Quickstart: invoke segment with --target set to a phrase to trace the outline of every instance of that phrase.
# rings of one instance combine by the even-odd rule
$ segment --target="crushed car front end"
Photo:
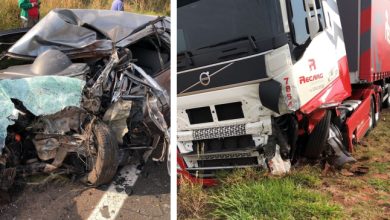
[[[86,184],[97,185],[109,182],[115,174],[118,167],[134,161],[142,166],[156,147],[163,145],[162,155],[155,160],[160,161],[165,160],[169,138],[168,134],[170,107],[169,93],[170,77],[170,23],[169,18],[100,10],[77,10],[57,9],[52,11],[35,26],[9,48],[2,61],[23,60],[24,65],[16,65],[8,64],[8,68],[0,71],[0,97],[2,102],[0,136],[0,180],[1,189],[5,190],[11,187],[14,179],[37,173],[50,173],[57,172],[78,175]],[[132,21],[123,23],[122,20]]]

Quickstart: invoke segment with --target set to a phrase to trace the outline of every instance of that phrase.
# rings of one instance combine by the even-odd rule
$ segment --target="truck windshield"
[[[272,46],[272,42],[267,45],[261,45],[262,41],[271,40],[277,36],[283,34],[284,32],[279,1],[261,0],[178,0],[178,40],[177,45],[179,54],[185,52],[189,52],[194,53],[196,50],[208,48],[208,49],[240,41],[248,41],[255,49],[260,48],[260,50],[271,49],[265,47]]]

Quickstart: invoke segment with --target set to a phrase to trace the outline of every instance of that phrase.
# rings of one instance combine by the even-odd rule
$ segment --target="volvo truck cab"
[[[213,178],[217,170],[247,167],[263,167],[269,169],[272,174],[282,174],[290,171],[291,163],[302,157],[313,159],[325,158],[339,166],[354,160],[347,151],[350,147],[352,136],[344,137],[348,129],[345,122],[362,103],[362,100],[347,100],[353,95],[347,55],[339,9],[346,9],[335,0],[328,1],[312,0],[280,0],[276,1],[230,0],[184,0],[178,2],[178,52],[177,56],[178,108],[177,116],[178,132],[178,156],[179,172],[191,178]],[[359,126],[359,132],[366,132],[375,121],[367,115]]]

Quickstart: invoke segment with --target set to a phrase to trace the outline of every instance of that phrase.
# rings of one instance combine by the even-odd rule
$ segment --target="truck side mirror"
[[[318,15],[317,10],[316,0],[304,0],[305,7],[306,9],[311,8],[315,9],[314,10],[314,15],[312,16],[311,10],[306,10],[307,15],[306,20],[306,28],[309,30],[310,38],[313,39],[317,33],[318,33],[320,28]]]

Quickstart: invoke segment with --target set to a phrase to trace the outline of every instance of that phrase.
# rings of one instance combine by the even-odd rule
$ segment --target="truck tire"
[[[376,126],[376,122],[375,115],[374,99],[375,98],[371,97],[370,102],[370,122],[369,127],[365,135],[366,136],[368,136],[372,129]]]
[[[386,99],[386,100],[383,101],[383,106],[382,104],[383,108],[389,108],[390,106],[390,85],[388,85],[387,89],[387,93],[385,95],[387,94],[388,95]]]
[[[319,158],[321,154],[325,149],[327,145],[326,144],[327,139],[329,135],[329,130],[332,113],[328,110],[327,110],[325,115],[321,120],[316,126],[309,137],[308,141],[305,148],[304,155],[306,157],[310,159],[315,159]]]
[[[118,145],[116,139],[111,130],[107,125],[102,122],[98,121],[93,127],[93,133],[95,137],[95,145],[97,152],[97,156],[93,159],[95,159],[92,170],[88,173],[87,178],[87,183],[94,186],[98,186],[110,182],[113,178],[117,171],[119,159],[118,158]]]

